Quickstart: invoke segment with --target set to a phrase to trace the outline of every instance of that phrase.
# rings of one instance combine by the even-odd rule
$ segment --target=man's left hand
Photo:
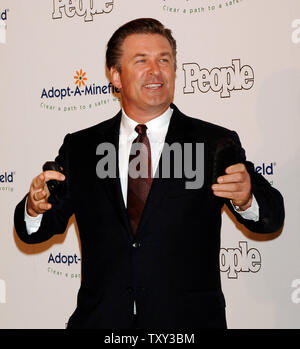
[[[217,184],[213,184],[212,188],[214,195],[232,200],[233,205],[238,206],[243,211],[250,207],[252,202],[251,181],[250,176],[244,164],[239,163],[231,166],[227,167],[225,171],[225,175],[221,176],[217,178]]]

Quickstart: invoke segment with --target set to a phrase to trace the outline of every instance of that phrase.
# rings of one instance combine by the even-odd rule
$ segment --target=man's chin
[[[149,103],[146,108],[152,116],[153,115],[158,116],[165,112],[168,108],[170,106],[171,102],[164,102],[160,103]]]
[[[151,98],[145,98],[145,104],[149,106],[150,107],[160,109],[170,105],[172,100],[169,98],[163,98],[160,96],[151,96]]]

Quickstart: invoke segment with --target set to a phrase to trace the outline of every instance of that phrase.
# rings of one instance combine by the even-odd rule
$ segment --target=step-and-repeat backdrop
[[[175,103],[186,114],[225,126],[238,132],[249,159],[273,186],[279,189],[285,198],[286,220],[282,230],[268,236],[262,236],[249,232],[239,225],[227,211],[223,211],[222,246],[220,255],[222,283],[227,303],[228,328],[300,328],[300,240],[299,217],[300,169],[299,162],[300,140],[299,136],[300,90],[300,0],[155,0],[151,1],[91,0],[0,0],[0,218],[0,328],[64,328],[75,307],[77,293],[80,283],[81,257],[76,220],[72,218],[65,234],[41,244],[27,245],[20,241],[15,232],[13,222],[14,208],[28,190],[32,179],[39,173],[44,162],[55,158],[65,134],[96,124],[113,116],[121,106],[106,75],[104,61],[106,44],[113,31],[122,24],[137,17],[155,17],[172,30],[178,44],[178,64]],[[207,265],[199,265],[200,274]],[[199,246],[199,254],[206,247]]]

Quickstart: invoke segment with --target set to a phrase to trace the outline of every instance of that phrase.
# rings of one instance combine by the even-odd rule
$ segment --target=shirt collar
[[[165,142],[164,141],[173,111],[170,106],[164,113],[144,124],[147,126],[147,133],[153,141],[161,142]],[[137,134],[134,129],[138,123],[126,115],[126,114],[123,108],[122,110],[121,127],[120,132],[121,136],[127,138],[128,141],[132,141],[136,138]]]

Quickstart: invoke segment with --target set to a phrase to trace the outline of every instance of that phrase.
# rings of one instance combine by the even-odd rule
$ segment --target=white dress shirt
[[[127,116],[123,109],[120,128],[119,149],[119,170],[121,187],[125,205],[127,205],[127,189],[129,156],[133,140],[139,135],[135,130],[135,127],[139,124],[137,122]],[[151,151],[152,174],[154,175],[158,165],[160,157],[164,144],[165,138],[173,111],[170,107],[168,110],[161,115],[144,124],[147,126],[147,135],[150,143]]]

